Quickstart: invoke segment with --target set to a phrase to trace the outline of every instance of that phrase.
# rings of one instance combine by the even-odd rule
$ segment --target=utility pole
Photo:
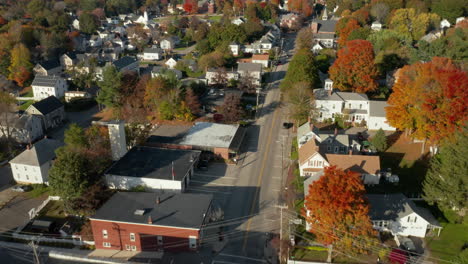
[[[29,244],[30,248],[31,247],[33,251],[33,255],[34,259],[33,260],[35,264],[40,264],[40,260],[36,250],[37,248],[37,247],[34,243],[34,241],[31,241]]]
[[[283,251],[283,245],[282,247],[283,241],[283,209],[287,209],[288,207],[288,206],[284,204],[282,205],[277,205],[274,207],[280,208],[280,246],[279,259],[279,263],[282,263]]]

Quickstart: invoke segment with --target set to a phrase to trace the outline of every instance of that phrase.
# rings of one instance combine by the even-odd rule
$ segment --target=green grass
[[[290,160],[297,160],[298,158],[298,146],[297,139],[295,136],[292,140],[291,154],[290,158],[292,159]]]
[[[34,103],[34,100],[29,100],[27,101],[23,104],[19,106],[19,110],[21,110],[25,111],[30,105]]]
[[[40,216],[45,217],[47,217],[59,219],[64,219],[66,216],[64,212],[65,212],[63,201],[51,201],[41,210],[40,215]]]
[[[210,20],[214,22],[219,22],[221,20],[222,16],[210,16],[209,19]]]
[[[30,89],[27,93],[19,95],[21,96],[19,97],[33,97],[34,95],[32,89]]]
[[[49,189],[47,185],[43,184],[35,184],[31,185],[33,189],[29,192],[28,191],[28,195],[32,198],[40,197],[41,196],[48,193],[49,191]]]
[[[325,251],[321,250],[320,251],[314,250],[309,250],[305,248],[295,248],[291,257],[295,259],[295,260],[310,261],[326,261],[327,259],[328,253],[325,249]]]
[[[468,225],[458,224],[454,224],[446,223],[442,224],[443,228],[440,234],[440,237],[430,237],[426,238],[426,242],[430,250],[432,256],[438,258],[449,261],[462,252],[462,249],[465,244],[468,243]]]

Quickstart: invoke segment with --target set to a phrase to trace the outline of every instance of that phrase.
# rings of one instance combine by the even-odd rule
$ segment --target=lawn
[[[293,251],[291,258],[296,260],[309,261],[321,261],[325,262],[327,259],[328,253],[326,250],[324,251],[310,250],[300,247],[296,247]]]
[[[34,100],[29,100],[27,101],[23,104],[18,107],[19,110],[21,110],[25,111],[30,105],[34,103]]]
[[[56,201],[52,200],[41,210],[40,215],[42,217],[52,218],[57,219],[64,219],[66,216],[64,212],[64,206],[62,201]]]
[[[454,257],[461,253],[462,249],[468,242],[468,225],[444,223],[442,224],[443,228],[440,234],[440,237],[427,237],[426,242],[428,246],[433,257],[438,258],[445,260],[453,260]]]
[[[210,20],[214,22],[220,22],[220,21],[222,17],[223,16],[210,16],[209,19]]]

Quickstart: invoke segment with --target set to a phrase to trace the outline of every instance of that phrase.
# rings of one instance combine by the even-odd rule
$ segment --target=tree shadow
[[[257,114],[257,118],[260,118],[268,115],[274,112],[276,108],[280,106],[281,104],[281,102],[277,101],[275,101],[263,106]]]

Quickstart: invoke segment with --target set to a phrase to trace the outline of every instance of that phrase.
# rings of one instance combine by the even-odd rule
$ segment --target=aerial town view
[[[0,0],[0,264],[108,264],[139,263],[172,264],[361,264],[468,264],[468,0]]]

